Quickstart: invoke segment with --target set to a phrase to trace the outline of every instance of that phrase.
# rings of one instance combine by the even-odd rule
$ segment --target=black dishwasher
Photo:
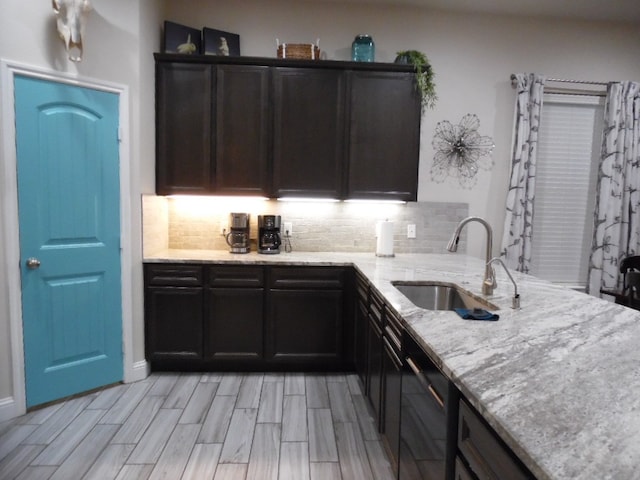
[[[453,480],[457,424],[456,406],[460,394],[406,330],[403,334],[403,344],[406,360],[403,369],[401,392],[401,413],[399,471],[399,480]]]

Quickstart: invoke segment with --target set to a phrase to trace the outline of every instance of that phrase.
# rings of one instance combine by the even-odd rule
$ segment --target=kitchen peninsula
[[[497,270],[498,287],[489,300],[498,307],[499,322],[480,322],[464,320],[451,311],[428,311],[416,307],[392,285],[391,281],[432,281],[453,283],[479,297],[484,266],[481,260],[463,255],[441,254],[400,254],[393,258],[378,258],[370,253],[337,253],[299,252],[270,256],[253,254],[234,255],[221,251],[191,250],[166,250],[145,258],[145,263],[239,265],[274,265],[355,267],[398,315],[406,328],[507,445],[538,479],[631,479],[637,476],[636,467],[640,454],[640,398],[633,393],[640,391],[640,312],[514,272],[521,298],[521,309],[511,310],[513,286],[503,271]]]

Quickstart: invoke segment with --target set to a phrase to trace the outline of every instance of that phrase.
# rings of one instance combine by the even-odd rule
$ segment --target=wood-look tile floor
[[[255,373],[183,374],[155,373],[143,381],[114,387],[52,405],[0,424],[0,480],[13,480],[150,479],[277,480],[348,480],[393,479],[391,468],[355,374]]]

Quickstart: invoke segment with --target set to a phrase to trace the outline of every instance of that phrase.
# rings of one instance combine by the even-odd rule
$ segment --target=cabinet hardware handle
[[[416,376],[420,384],[427,390],[428,390],[430,386],[422,371],[416,364],[411,357],[406,357],[406,361],[410,368]]]
[[[421,370],[410,357],[406,357],[406,361],[409,366],[416,376],[423,387],[428,390],[431,395],[441,408],[445,408],[443,399],[433,387],[426,379],[424,374]]]
[[[440,406],[440,407],[444,409],[444,402],[442,398],[431,384],[430,386],[429,384],[428,389],[429,391],[433,397]]]
[[[388,339],[385,337],[383,337],[383,341],[385,349],[385,350],[388,354],[392,360],[397,369],[401,369],[402,367],[402,363]]]

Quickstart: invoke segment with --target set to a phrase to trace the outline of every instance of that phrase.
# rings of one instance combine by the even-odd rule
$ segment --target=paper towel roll
[[[376,256],[383,257],[394,257],[393,248],[393,222],[387,220],[378,223],[378,233],[376,249]]]

